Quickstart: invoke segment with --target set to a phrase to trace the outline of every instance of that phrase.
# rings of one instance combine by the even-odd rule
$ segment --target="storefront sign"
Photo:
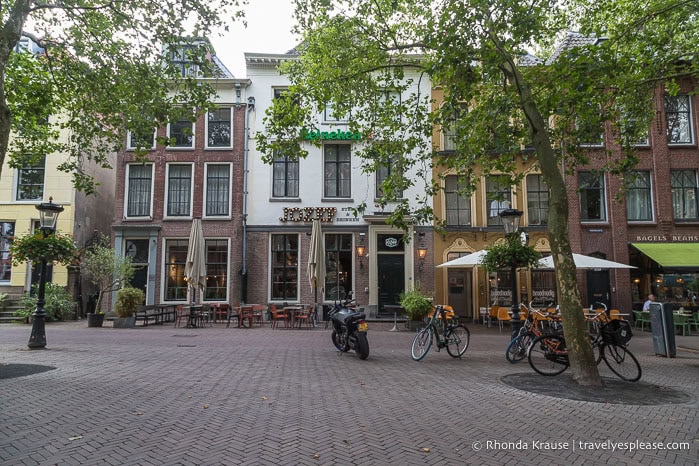
[[[351,140],[358,141],[362,139],[361,132],[356,132],[339,130],[329,131],[314,131],[303,128],[301,131],[301,135],[304,140]]]
[[[282,222],[311,222],[316,219],[320,220],[322,222],[332,222],[336,212],[336,208],[332,207],[310,207],[300,208],[294,207],[296,208],[283,208],[283,216],[278,219]]]
[[[635,242],[676,242],[680,243],[685,242],[699,242],[699,235],[636,235]]]

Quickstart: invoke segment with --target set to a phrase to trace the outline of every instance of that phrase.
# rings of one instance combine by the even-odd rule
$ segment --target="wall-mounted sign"
[[[304,140],[343,140],[358,141],[362,139],[361,132],[356,132],[339,130],[327,131],[315,131],[302,128],[301,131],[301,135]]]
[[[282,222],[312,222],[315,218],[323,222],[332,222],[336,212],[336,208],[332,207],[319,207],[289,208],[285,207],[283,210],[283,216],[278,219]]]
[[[635,242],[699,242],[699,235],[636,235]]]

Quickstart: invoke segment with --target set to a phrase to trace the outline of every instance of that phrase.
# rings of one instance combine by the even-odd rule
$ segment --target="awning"
[[[674,268],[693,269],[699,270],[699,243],[631,243],[631,245],[660,265],[661,267],[670,269]]]

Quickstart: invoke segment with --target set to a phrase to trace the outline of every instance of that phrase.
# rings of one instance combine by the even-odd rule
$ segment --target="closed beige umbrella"
[[[320,220],[313,220],[307,271],[309,281],[314,293],[314,304],[318,305],[318,300],[317,296],[318,288],[322,288],[324,284],[326,268],[325,267],[325,259],[323,239]]]
[[[202,227],[200,219],[194,219],[192,225],[189,240],[188,250],[185,268],[185,278],[188,283],[188,287],[191,287],[193,292],[191,299],[192,304],[196,302],[196,290],[199,289],[202,293],[206,285],[206,270],[205,245]]]

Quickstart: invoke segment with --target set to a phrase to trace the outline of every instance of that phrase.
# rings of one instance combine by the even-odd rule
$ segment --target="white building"
[[[309,304],[316,300],[306,272],[307,268],[312,218],[321,219],[325,247],[326,277],[324,289],[317,292],[317,302],[330,304],[337,295],[334,291],[354,291],[358,306],[366,306],[370,316],[383,312],[394,313],[384,306],[398,304],[400,292],[413,287],[423,271],[415,250],[419,243],[432,244],[431,227],[419,230],[426,235],[418,237],[417,229],[408,232],[414,238],[404,242],[404,231],[386,224],[387,214],[392,210],[390,204],[382,211],[376,207],[378,173],[362,173],[361,161],[355,153],[369,135],[348,132],[347,123],[328,115],[319,115],[319,127],[310,132],[301,128],[308,136],[323,139],[320,147],[306,142],[307,157],[296,162],[280,157],[271,165],[264,163],[255,143],[255,134],[264,130],[263,121],[265,111],[289,84],[288,78],[280,74],[277,67],[282,61],[294,59],[294,54],[268,54],[246,53],[247,78],[252,82],[246,93],[255,99],[254,115],[251,119],[249,150],[247,154],[248,169],[246,210],[247,252],[247,302]],[[401,98],[417,92],[424,96],[430,96],[431,82],[424,78],[413,82]],[[422,180],[402,194],[412,202],[425,197],[426,190]],[[368,207],[363,215],[355,217],[353,210],[364,203]],[[431,278],[421,287],[432,289]],[[417,174],[408,172],[406,176],[417,181]],[[408,72],[405,79],[417,78]],[[431,256],[425,268],[431,269]]]

